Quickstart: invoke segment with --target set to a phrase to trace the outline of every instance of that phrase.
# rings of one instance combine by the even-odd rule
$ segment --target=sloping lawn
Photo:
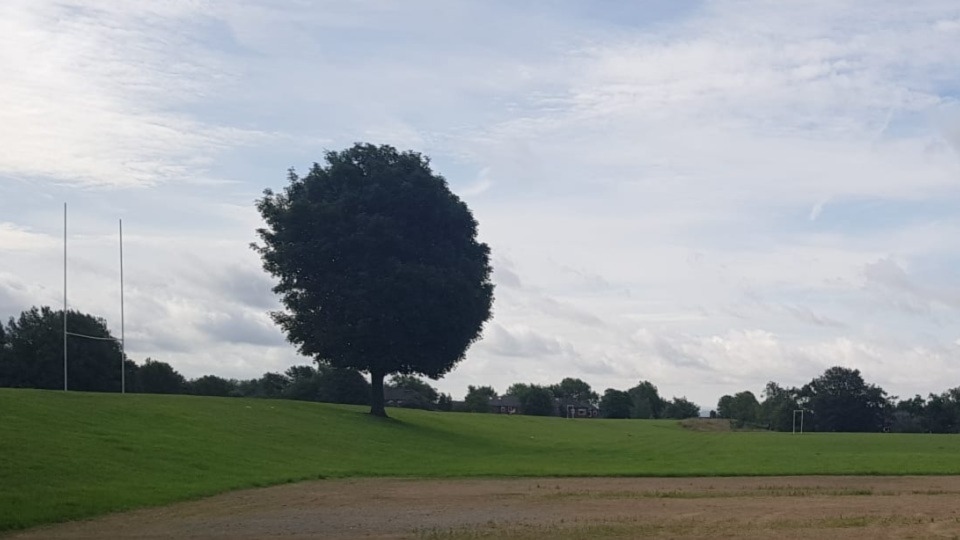
[[[960,437],[947,435],[848,434],[785,434],[761,432],[702,432],[686,430],[673,421],[588,420],[432,412],[392,409],[388,420],[367,416],[366,408],[290,401],[183,396],[127,395],[0,389],[0,531],[205,496],[226,490],[327,477],[372,476],[454,477],[473,476],[690,476],[860,474],[960,474]]]

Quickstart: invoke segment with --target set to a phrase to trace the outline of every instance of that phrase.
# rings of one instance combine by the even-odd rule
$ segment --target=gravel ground
[[[242,539],[455,538],[628,538],[643,537],[694,538],[960,538],[960,477],[747,477],[739,478],[555,478],[430,480],[400,479],[328,480],[233,492],[201,500],[23,531],[9,537],[18,539],[143,538]]]

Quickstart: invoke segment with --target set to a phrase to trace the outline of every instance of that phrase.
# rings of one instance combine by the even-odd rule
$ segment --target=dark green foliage
[[[263,375],[257,382],[257,392],[254,397],[275,398],[283,397],[287,386],[290,384],[290,380],[283,374],[268,372]]]
[[[465,397],[465,406],[466,412],[479,412],[483,413],[490,412],[490,400],[498,397],[496,392],[491,386],[482,386],[476,387],[469,384],[467,393]]]
[[[319,401],[319,391],[320,381],[317,370],[311,366],[307,365],[293,366],[287,369],[285,374],[289,381],[284,393],[284,397],[288,399],[307,401]]]
[[[934,433],[960,433],[960,388],[955,388],[938,395],[931,394],[928,399],[924,408],[924,419],[923,424],[927,431]]]
[[[147,358],[142,366],[137,367],[134,388],[128,387],[128,391],[157,394],[177,394],[184,393],[186,385],[186,379],[167,363],[157,361]],[[128,374],[128,386],[131,381]]]
[[[918,433],[926,431],[924,413],[925,415],[926,402],[921,396],[917,395],[913,398],[899,401],[888,413],[887,421],[887,428],[890,432],[897,433]]]
[[[592,390],[589,384],[578,378],[564,378],[560,383],[550,386],[549,388],[555,397],[562,400],[568,400],[580,403],[596,405],[599,399],[598,394]]]
[[[0,319],[0,386],[6,386],[5,381],[12,378],[12,366],[9,360],[9,356],[6,334],[6,330]]]
[[[206,375],[190,381],[187,386],[189,394],[204,396],[225,397],[230,396],[236,392],[237,388],[236,382],[213,375]]]
[[[809,425],[817,431],[853,432],[879,431],[883,428],[885,408],[887,404],[886,393],[879,387],[865,383],[859,371],[841,367],[834,367],[825,371],[823,375],[813,380],[802,388],[800,395],[806,399],[806,407],[813,412],[812,421]]]
[[[617,390],[610,388],[605,391],[603,396],[600,401],[600,409],[601,415],[605,418],[614,418],[621,419],[630,418],[631,408],[633,404],[629,392]]]
[[[763,393],[764,398],[760,410],[760,423],[775,431],[791,431],[793,427],[793,412],[799,408],[798,397],[799,391],[794,388],[784,389],[774,382],[768,382]]]
[[[390,387],[403,389],[419,397],[409,404],[407,408],[417,408],[433,410],[437,407],[437,402],[439,398],[439,394],[436,389],[418,377],[410,375],[403,375],[397,374],[390,378]]]
[[[443,393],[441,393],[438,398],[437,403],[437,410],[448,412],[452,411],[453,407],[453,401],[451,395]]]
[[[640,381],[638,385],[628,390],[630,396],[632,401],[630,417],[642,419],[662,418],[666,403],[659,395],[657,387],[648,381]]]
[[[507,390],[506,395],[511,395],[517,397],[520,402],[520,407],[522,414],[537,416],[548,416],[557,414],[553,392],[548,387],[532,384],[515,383]]]
[[[757,423],[760,415],[760,404],[753,393],[749,391],[745,391],[737,393],[733,396],[726,395],[720,398],[716,412],[716,415],[720,418],[732,419],[740,426]]]
[[[489,318],[493,291],[488,247],[476,240],[477,224],[467,206],[449,190],[444,178],[432,172],[428,159],[414,152],[400,152],[389,146],[358,144],[347,150],[325,154],[325,165],[315,164],[304,178],[290,171],[289,184],[281,194],[266,190],[256,206],[268,226],[257,231],[263,243],[252,247],[261,255],[265,270],[280,279],[275,289],[287,310],[272,314],[301,353],[340,367],[370,372],[372,387],[371,414],[385,416],[382,395],[384,375],[417,373],[434,378],[444,375],[463,358],[467,348],[478,338],[484,322]]]
[[[683,397],[678,398],[674,397],[666,406],[663,412],[664,418],[681,419],[699,417],[700,411],[699,406],[689,401]]]
[[[318,370],[317,400],[321,402],[366,405],[371,404],[371,386],[363,376],[355,369],[333,367],[321,365]]]
[[[288,368],[283,377],[288,381],[284,389],[281,397],[295,400],[366,405],[369,404],[370,385],[362,375],[355,370],[335,368],[321,364],[318,369],[307,365],[295,366]]]
[[[0,356],[0,386],[51,389],[62,389],[64,384],[63,375],[63,313],[45,306],[22,312],[19,317],[10,319],[3,333],[4,344]],[[93,340],[75,337],[68,338],[68,381],[70,390],[119,392],[121,388],[121,356],[119,344],[113,338],[106,326],[105,321],[90,315],[71,310],[68,313],[68,331],[75,333],[104,338],[111,340]]]

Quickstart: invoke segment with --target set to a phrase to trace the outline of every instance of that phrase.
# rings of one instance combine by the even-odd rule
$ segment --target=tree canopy
[[[34,307],[9,320],[2,339],[4,343],[0,355],[0,386],[51,389],[60,389],[64,388],[63,353],[63,312],[44,306],[39,308]],[[69,310],[68,315],[68,331],[102,339],[69,338],[67,342],[68,360],[68,386],[70,390],[91,391],[121,391],[121,353],[119,344],[110,333],[104,320],[79,311]]]
[[[488,246],[477,241],[477,224],[466,204],[449,190],[446,180],[432,171],[428,159],[416,152],[398,152],[394,147],[357,144],[347,150],[326,153],[324,166],[316,163],[303,178],[291,170],[288,175],[289,183],[280,194],[268,189],[256,205],[267,226],[256,230],[263,243],[252,247],[261,255],[265,270],[279,279],[275,288],[286,309],[272,315],[301,353],[336,366],[369,372],[372,385],[371,414],[383,416],[383,378],[390,373],[420,374],[437,379],[463,359],[466,350],[479,336],[484,322],[490,317],[493,294]]]
[[[657,387],[652,383],[648,381],[640,381],[637,385],[627,391],[632,399],[631,412],[631,418],[644,418],[649,419],[662,418],[666,403],[659,394]]]
[[[760,414],[760,404],[753,393],[749,391],[742,391],[732,396],[725,395],[719,399],[717,410],[717,415],[721,418],[731,419],[742,425],[757,422]]]
[[[806,400],[807,407],[813,411],[813,423],[818,431],[840,431],[845,432],[878,431],[884,426],[884,409],[886,402],[886,393],[879,387],[867,384],[857,370],[840,367],[834,367],[825,371],[823,375],[814,379],[801,389],[801,394]]]
[[[467,393],[465,397],[465,409],[469,412],[490,412],[490,400],[497,397],[496,391],[490,386],[478,386],[469,385]]]
[[[683,397],[675,397],[669,402],[668,402],[664,409],[663,417],[677,419],[694,418],[699,416],[700,409],[699,406]]]
[[[516,383],[508,388],[505,395],[515,396],[520,402],[520,408],[523,414],[527,415],[542,416],[548,416],[556,414],[556,410],[553,392],[547,387],[534,384]]]
[[[572,378],[568,377],[563,379],[560,383],[552,385],[549,388],[556,398],[588,404],[596,404],[599,399],[598,393],[594,392],[589,384],[578,378]]]
[[[610,388],[605,391],[603,396],[600,400],[600,409],[601,415],[605,418],[612,418],[623,419],[630,418],[632,404],[632,400],[628,392]]]
[[[155,361],[148,357],[142,366],[135,370],[135,391],[144,393],[165,394],[179,394],[184,392],[187,383],[184,377],[171,366],[164,362]]]

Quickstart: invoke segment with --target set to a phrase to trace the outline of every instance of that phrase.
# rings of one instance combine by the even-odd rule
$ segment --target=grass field
[[[709,476],[841,474],[960,474],[960,437],[947,435],[846,434],[784,434],[761,432],[695,432],[670,421],[584,420],[390,410],[390,421],[367,416],[366,408],[286,401],[178,396],[96,394],[0,389],[0,531],[199,497],[232,489],[327,477],[374,476],[454,477],[475,476]]]

